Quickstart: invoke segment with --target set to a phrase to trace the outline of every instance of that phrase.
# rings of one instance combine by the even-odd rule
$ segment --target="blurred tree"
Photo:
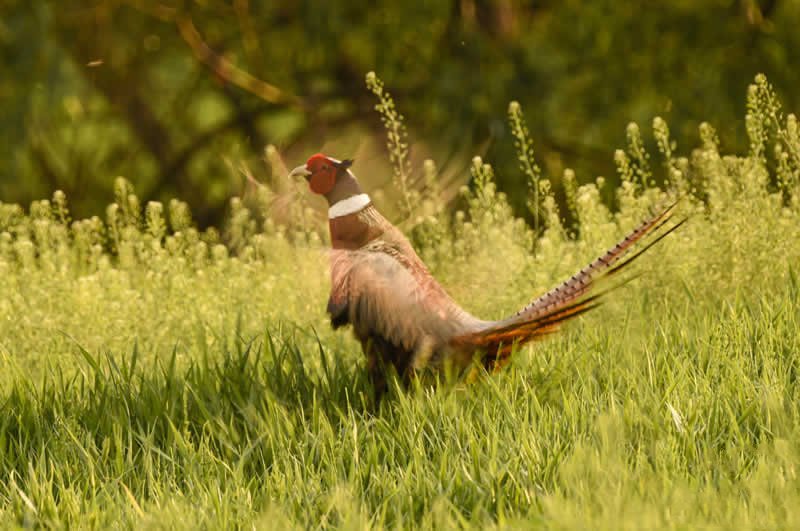
[[[242,180],[236,170],[239,161],[257,162],[266,143],[273,143],[296,160],[341,134],[380,135],[380,124],[371,94],[364,89],[364,73],[374,69],[383,79],[407,117],[413,141],[457,169],[466,166],[466,154],[482,149],[497,168],[499,186],[511,194],[513,205],[523,213],[525,184],[519,173],[505,122],[507,102],[515,98],[524,106],[544,174],[558,179],[565,166],[575,167],[580,181],[602,174],[613,177],[613,148],[624,142],[625,126],[630,119],[647,125],[656,113],[667,119],[676,139],[688,144],[702,119],[716,124],[724,141],[741,147],[745,142],[741,120],[745,88],[756,72],[765,72],[789,108],[797,108],[800,77],[800,3],[788,0],[674,0],[662,3],[606,0],[591,1],[453,0],[408,4],[386,1],[312,1],[45,0],[0,0],[0,157],[0,200],[24,203],[63,188],[80,216],[95,212],[110,199],[113,176],[124,175],[135,183],[142,197],[163,199],[176,195],[190,203],[201,224],[219,223],[229,196],[242,191]]]

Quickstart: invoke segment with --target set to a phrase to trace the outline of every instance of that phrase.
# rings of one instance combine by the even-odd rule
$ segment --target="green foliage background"
[[[292,165],[320,148],[374,163],[370,187],[384,187],[388,173],[372,96],[363,89],[363,74],[374,70],[385,81],[408,116],[413,139],[411,172],[422,174],[422,159],[432,156],[457,180],[465,182],[470,158],[478,152],[495,165],[499,189],[508,193],[515,212],[525,216],[525,181],[518,176],[505,119],[506,102],[516,100],[530,111],[530,126],[542,167],[559,190],[564,167],[574,168],[579,183],[591,182],[598,174],[616,181],[610,152],[626,138],[621,124],[664,116],[678,138],[691,146],[701,119],[714,124],[731,150],[742,150],[748,141],[736,126],[745,87],[756,71],[766,73],[787,106],[797,108],[800,55],[800,3],[788,0],[674,0],[670,2],[457,0],[416,3],[388,2],[257,2],[245,0],[189,2],[170,0],[0,1],[0,126],[0,198],[25,205],[57,188],[66,192],[79,216],[99,214],[111,197],[114,177],[122,175],[134,183],[143,198],[166,201],[175,196],[189,203],[202,227],[222,222],[227,199],[242,192],[243,181],[235,166],[243,159],[258,166],[265,145],[273,143]],[[205,43],[240,69],[278,88],[266,101],[228,80],[197,59],[196,51],[178,27],[191,24]]]

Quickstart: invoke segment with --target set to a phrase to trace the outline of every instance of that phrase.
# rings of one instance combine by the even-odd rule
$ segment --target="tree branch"
[[[240,88],[257,96],[263,100],[275,104],[284,104],[294,108],[304,109],[305,105],[299,97],[288,93],[273,85],[262,80],[239,68],[229,61],[212,50],[203,40],[191,19],[188,15],[182,14],[175,17],[176,25],[182,38],[189,46],[197,59],[208,67],[224,80]]]

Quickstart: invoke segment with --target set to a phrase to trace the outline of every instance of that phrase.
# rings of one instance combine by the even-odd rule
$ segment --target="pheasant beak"
[[[307,168],[308,167],[304,164],[295,168],[289,173],[289,177],[292,178],[303,177],[307,179],[310,177],[311,173]]]

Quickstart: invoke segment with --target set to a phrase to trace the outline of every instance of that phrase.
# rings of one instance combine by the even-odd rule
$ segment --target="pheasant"
[[[561,324],[597,306],[602,293],[591,293],[599,278],[612,276],[684,222],[667,226],[675,204],[645,221],[612,248],[563,283],[539,297],[510,317],[497,321],[482,320],[463,310],[434,278],[401,231],[379,213],[351,170],[352,160],[338,160],[319,153],[310,157],[307,162],[291,171],[290,177],[305,177],[312,192],[324,196],[328,203],[329,226],[332,249],[330,253],[332,286],[327,308],[333,329],[350,324],[367,358],[367,368],[378,399],[387,389],[387,369],[392,366],[405,383],[421,368],[465,370],[477,360],[488,370],[496,370],[506,364],[515,346],[540,338],[558,329]],[[637,242],[643,246],[636,252],[628,253]]]

